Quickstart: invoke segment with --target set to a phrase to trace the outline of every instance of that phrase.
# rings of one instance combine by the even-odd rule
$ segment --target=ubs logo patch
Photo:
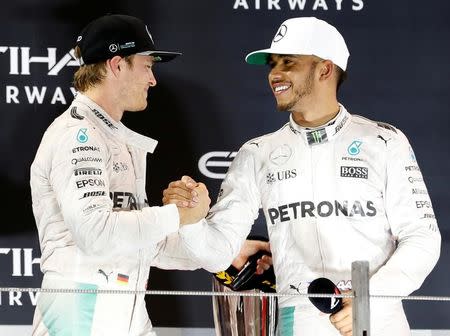
[[[268,172],[266,176],[266,180],[267,184],[272,184],[278,181],[281,181],[289,179],[296,178],[297,177],[297,173],[296,169],[290,169],[292,170],[279,171],[274,173],[270,172]]]

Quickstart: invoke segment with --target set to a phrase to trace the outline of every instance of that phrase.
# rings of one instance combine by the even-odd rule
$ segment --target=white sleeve
[[[178,211],[175,205],[169,205],[161,207],[145,207],[141,210],[123,211],[113,211],[113,204],[109,196],[109,174],[107,167],[109,156],[108,149],[104,141],[93,128],[86,128],[90,139],[81,145],[77,140],[78,128],[70,128],[58,139],[54,139],[56,143],[50,170],[50,181],[65,222],[69,229],[76,245],[87,254],[101,255],[113,249],[117,252],[129,252],[155,245],[169,234],[178,230],[179,226],[179,218]],[[75,170],[80,168],[94,168],[99,174],[94,176],[76,176]],[[86,157],[94,158],[88,162],[79,161],[75,164],[77,158]],[[86,148],[81,152],[76,149],[80,147]]]
[[[206,219],[194,225],[182,227],[179,231],[180,238],[183,243],[187,253],[192,260],[203,268],[211,272],[222,271],[229,267],[232,261],[238,254],[242,244],[248,235],[255,220],[258,216],[258,212],[260,205],[260,195],[256,181],[255,157],[245,144],[235,157],[221,186],[217,202],[211,209]]]
[[[181,270],[194,270],[202,267],[192,259],[181,238],[179,231],[169,234],[165,239],[158,243],[157,252],[150,265],[159,268],[168,270],[172,269]],[[179,230],[193,229],[196,224],[189,225],[186,225]]]
[[[385,203],[386,213],[392,234],[397,239],[397,248],[386,264],[379,269],[372,277],[370,281],[371,294],[388,295],[408,295],[419,288],[425,279],[435,266],[440,254],[441,238],[427,189],[413,151],[406,137],[401,131],[397,130],[398,134],[394,134],[393,139],[387,143],[388,148],[387,163],[387,179],[385,189]]]

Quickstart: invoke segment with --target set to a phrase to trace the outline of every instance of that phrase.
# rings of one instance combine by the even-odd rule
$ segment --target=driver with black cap
[[[80,336],[121,335],[154,335],[146,308],[143,294],[99,294],[94,290],[118,290],[141,291],[146,289],[150,265],[166,268],[192,268],[189,262],[170,254],[170,237],[182,226],[194,223],[204,217],[209,209],[210,200],[205,186],[199,183],[194,191],[196,207],[177,208],[174,204],[158,207],[149,207],[145,190],[146,168],[146,154],[154,151],[157,141],[134,132],[120,122],[124,111],[141,111],[147,107],[147,90],[157,84],[152,68],[155,62],[167,62],[181,53],[157,50],[147,26],[138,18],[124,15],[107,15],[94,20],[85,27],[78,38],[75,52],[80,61],[80,67],[74,76],[74,85],[78,93],[69,108],[51,124],[45,132],[31,168],[31,185],[33,208],[42,253],[41,269],[44,274],[42,288],[71,289],[79,292],[89,290],[88,294],[73,293],[43,292],[38,297],[33,324],[33,336],[75,335]]]

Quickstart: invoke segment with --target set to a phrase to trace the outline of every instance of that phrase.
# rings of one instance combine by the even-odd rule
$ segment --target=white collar
[[[290,118],[289,125],[291,130],[296,134],[300,134],[305,140],[309,145],[315,145],[329,141],[335,137],[339,134],[350,119],[350,115],[347,111],[343,105],[339,104],[340,109],[336,117],[331,120],[324,125],[312,128],[309,128],[298,125],[294,120],[291,113]]]
[[[123,143],[145,150],[146,152],[153,153],[157,145],[158,141],[135,132],[126,127],[123,123],[114,121],[100,106],[84,94],[78,92],[70,107],[71,111],[71,115],[75,118],[82,119],[85,117],[113,137],[118,139]]]

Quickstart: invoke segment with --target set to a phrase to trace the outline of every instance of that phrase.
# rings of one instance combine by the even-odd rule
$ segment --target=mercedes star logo
[[[281,40],[286,34],[287,30],[287,26],[283,24],[284,25],[281,25],[273,40],[273,42],[277,42]]]
[[[275,149],[271,152],[269,158],[271,162],[279,166],[285,164],[290,158],[292,154],[292,150],[287,144],[283,144]]]
[[[118,48],[119,47],[115,44],[110,44],[109,47],[110,52],[114,53],[117,52]]]

